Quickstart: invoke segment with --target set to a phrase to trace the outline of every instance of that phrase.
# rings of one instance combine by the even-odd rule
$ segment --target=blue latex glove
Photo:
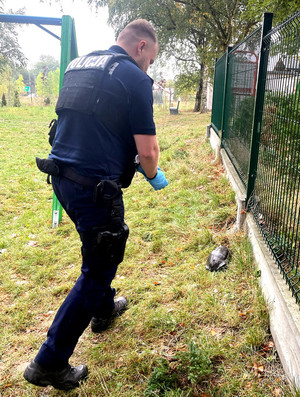
[[[157,173],[155,177],[150,179],[147,177],[145,172],[141,166],[140,163],[137,168],[137,171],[143,174],[145,178],[151,185],[154,189],[155,190],[159,190],[165,188],[168,184],[168,182],[163,171],[162,172],[159,166],[158,169]]]

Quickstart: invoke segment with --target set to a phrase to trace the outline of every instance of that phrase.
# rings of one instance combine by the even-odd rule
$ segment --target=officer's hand
[[[143,169],[139,163],[137,170],[137,171],[142,173],[147,181],[149,182],[154,189],[155,190],[159,190],[165,188],[168,184],[168,180],[167,180],[163,171],[162,172],[159,166],[158,169],[157,173],[154,178],[149,179],[146,175],[145,171]]]
[[[146,178],[147,180],[155,190],[159,190],[164,188],[169,184],[168,181],[165,176],[164,172],[159,168],[158,169],[157,173],[155,177],[151,179]]]

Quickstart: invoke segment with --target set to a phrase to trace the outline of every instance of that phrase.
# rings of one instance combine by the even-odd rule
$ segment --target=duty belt
[[[101,177],[92,177],[84,176],[79,174],[71,167],[61,165],[56,162],[52,159],[41,159],[36,157],[37,168],[38,167],[40,171],[52,176],[58,176],[66,178],[85,187],[94,187],[98,185],[101,181]],[[118,185],[118,181],[113,181],[116,182]],[[47,183],[50,183],[49,179]]]
[[[115,227],[117,230],[122,222],[123,224],[122,215],[122,205],[119,198],[122,196],[121,184],[115,180],[102,180],[96,177],[94,178],[80,175],[71,167],[67,167],[59,165],[52,159],[41,159],[37,157],[36,160],[37,165],[40,171],[48,174],[47,181],[50,184],[49,175],[54,176],[63,177],[85,187],[89,187],[93,188],[93,202],[97,205],[110,205],[110,215],[111,219],[110,224],[113,231]]]
[[[77,173],[70,167],[60,167],[60,176],[64,177],[85,187],[94,187],[100,182],[100,178],[93,178],[85,176],[83,176]]]

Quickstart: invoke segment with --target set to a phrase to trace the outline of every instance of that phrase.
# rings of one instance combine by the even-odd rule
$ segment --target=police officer
[[[88,374],[87,365],[70,366],[69,361],[79,338],[91,321],[92,332],[100,332],[106,329],[113,318],[125,310],[128,302],[124,296],[114,300],[115,290],[111,287],[111,283],[122,260],[129,231],[124,221],[124,210],[121,189],[129,186],[136,169],[141,172],[155,190],[164,188],[169,183],[158,166],[159,150],[153,118],[152,80],[146,73],[150,64],[154,63],[158,50],[157,37],[151,24],[141,18],[128,24],[119,35],[116,44],[107,51],[97,51],[72,61],[65,72],[63,85],[56,107],[58,118],[57,129],[49,159],[42,160],[37,164],[41,170],[52,174],[52,184],[55,193],[66,212],[74,223],[82,241],[82,260],[81,275],[59,309],[49,330],[46,339],[35,358],[27,367],[24,373],[25,380],[39,386],[51,385],[56,388],[66,390],[75,388]]]

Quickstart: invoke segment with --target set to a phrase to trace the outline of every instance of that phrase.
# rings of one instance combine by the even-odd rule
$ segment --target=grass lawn
[[[129,309],[102,335],[91,334],[90,327],[83,333],[70,364],[86,363],[91,371],[88,379],[79,389],[66,393],[70,396],[112,396],[117,397],[170,396],[292,396],[270,335],[268,313],[258,285],[259,276],[254,263],[250,243],[244,234],[235,230],[236,205],[234,195],[222,166],[213,164],[214,154],[205,138],[210,115],[192,113],[192,106],[181,104],[179,115],[170,115],[167,109],[155,108],[155,117],[161,150],[160,165],[169,180],[169,187],[156,193],[140,174],[134,177],[132,185],[124,191],[127,224],[131,228],[125,256],[113,285],[119,294],[129,298]],[[56,311],[80,274],[80,242],[71,222],[65,215],[58,229],[51,229],[52,188],[46,184],[45,175],[38,171],[35,164],[35,156],[46,157],[50,149],[47,139],[48,124],[55,115],[52,107],[23,107],[19,108],[0,108],[0,299],[0,396],[60,396],[65,394],[50,387],[40,388],[31,385],[24,380],[22,375],[27,363],[33,359],[45,337]],[[209,252],[221,244],[226,245],[232,254],[227,270],[215,273],[204,269]]]

